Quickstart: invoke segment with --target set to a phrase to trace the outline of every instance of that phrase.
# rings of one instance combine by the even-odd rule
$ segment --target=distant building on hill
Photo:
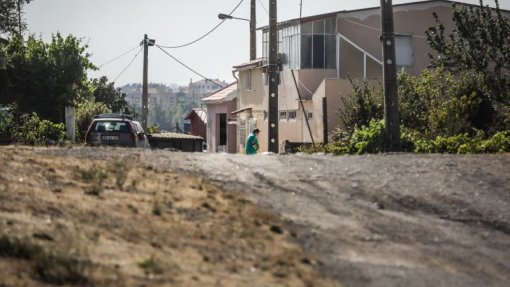
[[[188,88],[188,93],[192,101],[199,102],[203,98],[219,90],[228,84],[224,81],[220,81],[219,79],[207,80],[205,79],[193,82],[191,78]]]

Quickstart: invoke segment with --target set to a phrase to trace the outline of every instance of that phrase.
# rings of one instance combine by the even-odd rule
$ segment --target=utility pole
[[[278,136],[279,132],[278,121],[278,83],[279,74],[277,62],[278,45],[277,16],[277,0],[270,0],[269,13],[269,63],[267,71],[269,80],[269,84],[268,119],[268,152],[279,153],[279,141]]]
[[[384,89],[384,110],[386,133],[386,144],[390,151],[398,151],[400,148],[400,129],[399,108],[397,90],[396,62],[393,15],[392,2],[391,0],[381,0],[381,20],[382,34],[381,39],[383,43],[383,67]]]
[[[250,23],[250,60],[255,60],[256,58],[256,0],[251,0],[251,4]]]
[[[147,132],[148,114],[148,46],[152,46],[156,43],[154,39],[148,39],[147,33],[146,35],[145,33],[143,42],[144,48],[144,55],[143,72],[143,76],[142,99],[142,126],[145,132],[146,130]]]
[[[21,11],[21,0],[19,0],[17,1],[18,17],[19,33],[20,37],[22,34],[22,28]]]

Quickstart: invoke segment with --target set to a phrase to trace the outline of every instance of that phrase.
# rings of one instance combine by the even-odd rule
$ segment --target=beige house
[[[330,133],[341,125],[338,112],[342,104],[341,98],[350,95],[352,88],[349,78],[382,81],[381,12],[379,7],[363,9],[331,13],[282,22],[278,24],[278,44],[281,66],[279,90],[279,143],[282,148],[285,141],[296,142],[326,142]],[[437,14],[448,32],[452,27],[451,6],[454,1],[435,0],[393,5],[397,71],[403,70],[415,75],[419,74],[429,63],[428,53],[432,52],[427,44],[425,31],[435,24],[433,13]],[[233,67],[238,74],[239,92],[237,100],[237,109],[234,113],[237,117],[238,149],[242,150],[246,136],[255,127],[260,129],[259,141],[261,145],[260,151],[267,151],[267,129],[268,91],[266,75],[264,71],[268,56],[268,27],[262,27],[263,54],[261,59]],[[510,11],[504,11],[505,15],[510,15]]]
[[[235,82],[202,99],[202,103],[206,105],[207,115],[207,133],[207,152],[219,152],[236,153],[236,141],[237,135],[235,119],[231,118],[232,112],[236,110],[237,85]]]

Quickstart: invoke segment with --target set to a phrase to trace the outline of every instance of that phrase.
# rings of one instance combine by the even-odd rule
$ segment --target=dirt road
[[[402,154],[335,157],[324,155],[257,156],[253,157],[229,155],[167,154],[160,152],[145,154],[146,161],[160,167],[204,176],[225,187],[246,191],[258,203],[280,213],[296,235],[297,241],[303,248],[317,254],[325,264],[322,270],[347,286],[508,286],[510,276],[510,155],[418,155]]]
[[[345,286],[507,286],[510,277],[510,155],[419,155],[401,154],[335,157],[324,155],[265,155],[250,156],[218,154],[199,154],[111,149],[43,149],[35,151],[38,155],[101,160],[106,158],[114,160],[127,159],[158,171],[195,176],[209,180],[225,190],[233,190],[247,196],[260,206],[276,212],[284,221],[283,230],[289,234],[286,238],[319,259],[318,270]]]

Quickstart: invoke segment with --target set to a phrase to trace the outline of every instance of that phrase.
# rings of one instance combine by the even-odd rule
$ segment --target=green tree
[[[56,122],[63,122],[65,106],[74,105],[79,95],[79,91],[84,89],[83,85],[86,81],[86,71],[95,68],[89,60],[90,55],[84,51],[88,48],[78,39],[71,35],[64,38],[58,33],[53,35],[51,43],[47,44],[31,35],[25,42],[20,36],[13,36],[6,46],[1,47],[7,57],[5,67],[0,69],[0,104],[7,104],[16,102],[21,112],[26,113],[36,112],[40,117]]]
[[[110,113],[111,111],[106,104],[100,102],[96,102],[93,98],[87,98],[79,102],[76,106],[76,122],[77,136],[78,134],[77,140],[82,141],[84,140],[84,137],[87,130],[94,117],[94,116],[105,113]]]
[[[27,27],[23,19],[19,19],[22,14],[22,9],[24,5],[29,3],[33,0],[0,0],[0,34],[7,33],[16,34],[14,33],[19,33],[20,29],[23,30]]]
[[[94,97],[95,101],[104,103],[111,111],[120,113],[124,113],[128,108],[128,104],[125,98],[125,94],[121,94],[120,90],[115,89],[113,82],[108,82],[108,77],[104,76],[98,79],[94,79],[90,82],[89,87],[91,94]]]
[[[497,8],[493,9],[484,5],[482,0],[480,0],[480,6],[467,8],[463,4],[459,9],[454,2],[452,6],[453,16],[453,29],[450,34],[446,35],[445,27],[441,22],[438,15],[433,13],[437,24],[426,31],[429,46],[437,53],[429,54],[432,67],[443,67],[455,73],[467,71],[472,71],[485,74],[485,81],[492,92],[492,96],[496,101],[508,104],[510,100],[509,92],[510,82],[508,75],[510,68],[510,21],[501,14],[498,0],[495,0]]]
[[[372,120],[379,120],[383,118],[384,113],[383,104],[384,102],[382,84],[373,84],[366,80],[362,80],[358,81],[350,80],[353,87],[352,96],[346,98],[342,98],[343,105],[339,112],[340,117],[346,128],[347,132],[352,133],[356,128],[369,125]]]
[[[490,133],[497,131],[495,123],[499,112],[489,104],[491,94],[485,83],[483,74],[470,71],[457,74],[450,72],[443,68],[437,68],[429,70],[425,70],[418,76],[414,76],[404,73],[398,75],[398,87],[401,122],[405,127],[419,132],[426,137],[440,135],[438,134],[450,136],[460,133],[469,133],[476,129],[484,130]]]

